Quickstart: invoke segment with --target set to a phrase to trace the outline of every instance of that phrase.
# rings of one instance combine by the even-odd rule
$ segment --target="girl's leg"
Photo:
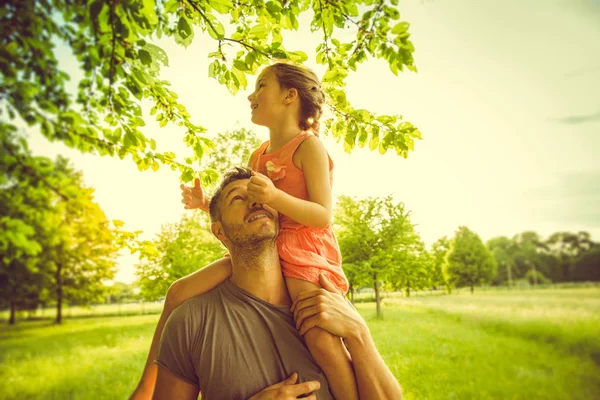
[[[358,400],[358,392],[356,380],[349,354],[340,338],[320,328],[314,328],[305,333],[304,338],[311,354],[319,366],[323,371],[328,381],[332,393],[335,398],[339,400]],[[319,289],[319,286],[309,282],[297,279],[285,277],[286,283],[292,301],[295,300],[299,293],[310,290]]]
[[[174,282],[169,288],[166,297],[165,303],[153,337],[149,353],[140,382],[131,396],[129,400],[149,400],[152,398],[158,370],[157,365],[153,363],[157,356],[158,347],[164,326],[171,312],[185,301],[193,297],[207,292],[213,289],[225,280],[231,276],[232,270],[231,262],[230,258],[226,257],[209,264],[208,266]]]

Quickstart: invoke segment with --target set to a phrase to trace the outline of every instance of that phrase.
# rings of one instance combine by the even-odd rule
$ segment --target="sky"
[[[482,0],[404,0],[398,5],[402,20],[409,22],[418,73],[406,72],[394,77],[384,61],[370,60],[348,77],[347,96],[355,108],[365,108],[379,114],[399,114],[422,130],[423,140],[415,142],[415,149],[406,160],[391,152],[384,156],[360,148],[347,155],[342,146],[326,135],[322,138],[335,164],[334,193],[359,197],[391,195],[411,212],[411,219],[427,246],[443,235],[452,236],[459,226],[466,225],[484,240],[501,235],[511,236],[530,229],[545,237],[557,231],[588,231],[596,241],[600,239],[600,0]],[[52,157],[61,154],[71,159],[75,167],[83,172],[86,184],[96,189],[95,198],[109,219],[124,220],[126,229],[144,231],[143,237],[151,240],[163,224],[177,222],[185,212],[180,201],[179,174],[163,167],[157,172],[139,172],[133,161],[79,153],[59,143],[50,143],[37,132],[30,131],[30,145],[33,153]],[[195,122],[207,127],[209,135],[241,127],[251,128],[265,141],[269,131],[251,124],[248,97],[256,79],[249,77],[249,87],[234,96],[208,76],[207,52],[214,51],[213,41],[197,32],[193,44],[186,49],[164,40],[157,42],[169,55],[169,67],[163,69],[162,77],[170,82]],[[144,103],[147,136],[157,139],[158,151],[172,151],[182,158],[192,153],[183,144],[184,130],[169,126],[161,129],[148,112],[152,104]],[[288,50],[303,50],[310,56],[307,65],[322,75],[323,69],[314,62],[314,50],[322,36],[306,29],[283,36]],[[135,256],[120,256],[117,281],[130,282],[135,279]],[[67,49],[58,47],[61,66],[76,79],[76,63]],[[300,23],[307,27],[309,14]]]

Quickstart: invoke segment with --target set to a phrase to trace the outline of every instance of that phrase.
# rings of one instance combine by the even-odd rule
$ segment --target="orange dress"
[[[348,282],[341,266],[342,257],[337,240],[330,225],[324,228],[311,228],[301,224],[284,215],[280,214],[280,231],[277,241],[283,276],[311,282],[320,287],[319,274],[323,273],[330,281],[344,293],[348,292]],[[293,155],[301,143],[313,134],[303,131],[275,153],[265,154],[269,141],[262,144],[251,156],[251,164],[252,169],[269,177],[273,181],[274,186],[290,195],[308,201],[308,194],[303,171],[296,167],[292,160]],[[329,170],[330,186],[332,181],[333,162],[329,157]]]

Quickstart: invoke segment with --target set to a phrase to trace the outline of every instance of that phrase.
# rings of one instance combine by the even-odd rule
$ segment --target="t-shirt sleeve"
[[[192,314],[188,303],[186,302],[172,312],[166,323],[159,343],[158,354],[155,363],[165,368],[178,377],[194,385],[199,386],[198,376],[196,374],[192,358],[195,333],[191,319]]]

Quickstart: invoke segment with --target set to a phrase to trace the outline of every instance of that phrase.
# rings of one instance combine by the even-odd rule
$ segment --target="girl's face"
[[[259,125],[268,127],[277,123],[285,110],[285,105],[284,101],[286,92],[280,86],[274,73],[268,68],[261,73],[256,82],[255,91],[247,97],[250,102],[252,116],[251,117],[252,122]]]

